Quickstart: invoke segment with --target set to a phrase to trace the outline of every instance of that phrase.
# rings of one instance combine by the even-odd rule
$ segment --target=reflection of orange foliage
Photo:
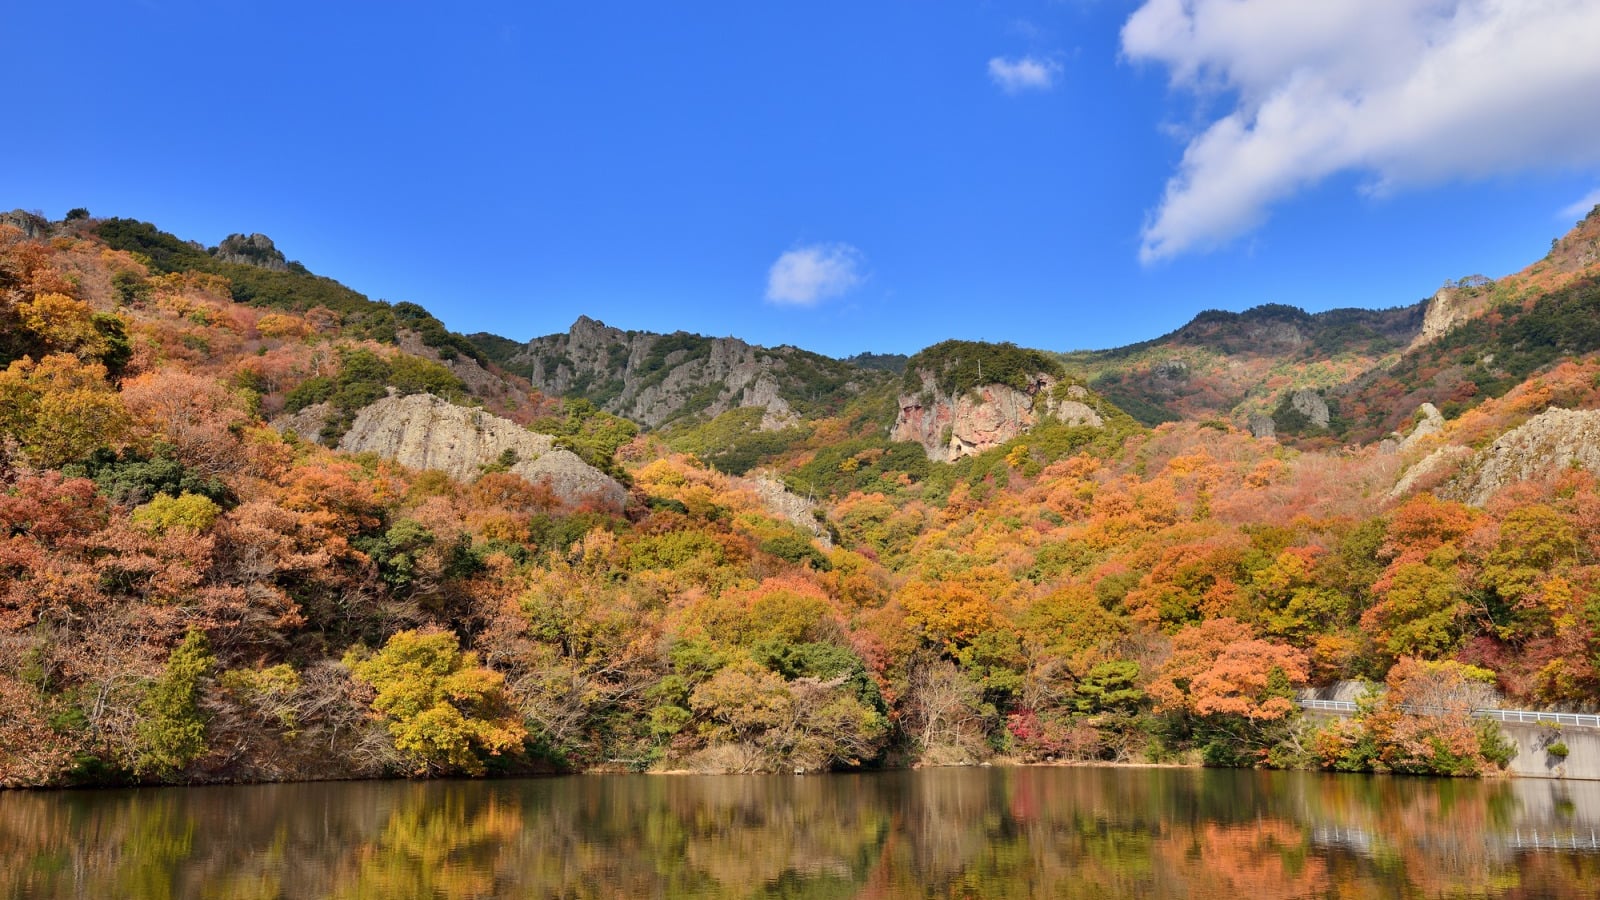
[[[1161,841],[1157,846],[1157,854],[1173,883],[1182,885],[1185,896],[1259,898],[1320,896],[1334,891],[1335,882],[1324,860],[1306,855],[1308,837],[1303,826],[1283,819],[1266,818],[1247,824],[1204,823],[1180,840]]]

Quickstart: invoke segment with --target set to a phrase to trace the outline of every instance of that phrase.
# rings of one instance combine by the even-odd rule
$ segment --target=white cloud
[[[1581,219],[1587,217],[1600,202],[1600,189],[1596,189],[1577,201],[1561,210],[1557,217],[1563,219]]]
[[[823,300],[844,294],[862,282],[864,256],[858,249],[843,243],[805,245],[785,252],[769,268],[766,298],[771,302],[784,305],[811,306]]]
[[[1232,108],[1191,138],[1159,206],[1145,226],[1140,254],[1145,263],[1218,246],[1262,223],[1271,205],[1335,173],[1354,170],[1371,176],[1366,189],[1377,194],[1412,185],[1538,169],[1600,165],[1600,60],[1600,4],[1590,0],[1317,0],[1146,0],[1122,28],[1123,53],[1131,60],[1156,62],[1168,68],[1172,85],[1207,101],[1224,100]]]
[[[1056,78],[1062,67],[1054,61],[1025,56],[1014,60],[997,57],[988,60],[988,72],[992,81],[1008,93],[1016,93],[1027,90],[1048,90],[1054,86]]]

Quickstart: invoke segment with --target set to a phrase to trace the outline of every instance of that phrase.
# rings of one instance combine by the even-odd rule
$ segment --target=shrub
[[[132,518],[134,523],[153,533],[160,534],[180,526],[200,533],[209,529],[221,513],[221,508],[209,498],[197,494],[185,493],[175,497],[162,493],[133,511]]]

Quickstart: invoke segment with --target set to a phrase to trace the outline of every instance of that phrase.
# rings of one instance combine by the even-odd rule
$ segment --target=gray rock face
[[[1479,290],[1469,290],[1456,286],[1447,285],[1439,290],[1427,303],[1421,329],[1410,346],[1414,348],[1433,342],[1457,326],[1478,315],[1487,308],[1489,297],[1487,292]]]
[[[1308,389],[1302,389],[1294,392],[1291,396],[1291,405],[1293,409],[1301,413],[1315,426],[1319,428],[1327,428],[1330,422],[1330,411],[1325,401],[1316,391]]]
[[[1485,504],[1498,490],[1516,482],[1548,478],[1571,466],[1577,466],[1593,472],[1600,472],[1600,410],[1571,410],[1552,408],[1505,434],[1483,450],[1440,494],[1477,506]]]
[[[256,233],[247,236],[238,233],[230,235],[219,244],[214,256],[221,261],[246,264],[274,271],[288,271],[288,265],[284,254],[277,249],[271,239],[262,234]]]
[[[1055,396],[1056,379],[1044,374],[1036,375],[1025,392],[1003,384],[985,384],[954,397],[942,394],[932,373],[919,370],[923,391],[900,396],[898,417],[891,429],[891,439],[921,443],[930,460],[946,462],[988,450],[1031,430],[1043,415],[1052,415],[1067,425],[1103,427],[1104,420],[1085,400],[1090,398],[1088,392],[1076,385],[1069,387],[1060,399]]]
[[[1399,449],[1403,451],[1413,447],[1423,440],[1433,435],[1439,434],[1444,429],[1445,421],[1441,413],[1432,403],[1425,402],[1419,406],[1416,416],[1417,423],[1410,433],[1399,442]]]
[[[0,212],[0,225],[7,225],[20,229],[26,238],[35,239],[47,237],[53,232],[53,227],[49,221],[42,216],[19,209],[8,212]]]
[[[277,431],[283,434],[293,433],[304,440],[319,444],[321,431],[333,414],[334,410],[331,403],[324,402],[308,406],[296,413],[279,416],[270,423]]]
[[[1166,359],[1158,362],[1152,367],[1151,372],[1154,377],[1174,381],[1179,381],[1189,378],[1190,368],[1186,361],[1179,359]]]
[[[668,335],[623,331],[581,316],[567,333],[536,338],[508,361],[527,373],[533,385],[547,394],[591,396],[600,408],[654,428],[691,413],[713,417],[734,408],[764,408],[763,429],[776,430],[799,420],[787,397],[794,398],[805,389],[795,384],[820,370],[831,383],[827,390],[849,394],[859,390],[865,379],[889,378],[889,374],[864,370],[789,347],[761,348],[733,338],[710,338],[682,333]]]
[[[1447,445],[1436,449],[1404,471],[1394,487],[1388,494],[1388,499],[1393,500],[1406,496],[1428,481],[1437,481],[1448,477],[1451,470],[1473,453],[1469,448],[1453,445]]]
[[[1248,417],[1247,426],[1253,437],[1260,439],[1270,439],[1275,438],[1275,422],[1270,416],[1255,414]]]
[[[517,459],[508,470],[536,484],[547,479],[557,498],[569,505],[588,502],[613,509],[622,509],[628,494],[619,483],[587,464],[570,451],[554,448],[551,437],[530,432],[510,421],[478,410],[457,406],[432,395],[420,394],[405,397],[389,396],[362,409],[337,448],[348,453],[372,452],[416,470],[437,469],[460,481],[469,481],[482,472],[482,467],[500,460],[510,450]]]
[[[761,472],[745,480],[769,512],[804,530],[825,547],[832,547],[831,536],[815,516],[816,504],[789,491],[784,483],[769,473]]]

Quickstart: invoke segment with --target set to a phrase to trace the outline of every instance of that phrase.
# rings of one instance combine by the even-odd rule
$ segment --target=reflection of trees
[[[1243,771],[997,768],[793,777],[590,776],[502,782],[365,783],[0,795],[0,896],[281,897],[322,896],[707,896],[1217,896],[1256,900],[1292,896],[1428,896],[1518,891],[1531,896],[1579,894],[1600,872],[1600,854],[1529,853],[1508,843],[1515,833],[1572,834],[1600,826],[1600,786],[1506,781],[1459,781]]]

